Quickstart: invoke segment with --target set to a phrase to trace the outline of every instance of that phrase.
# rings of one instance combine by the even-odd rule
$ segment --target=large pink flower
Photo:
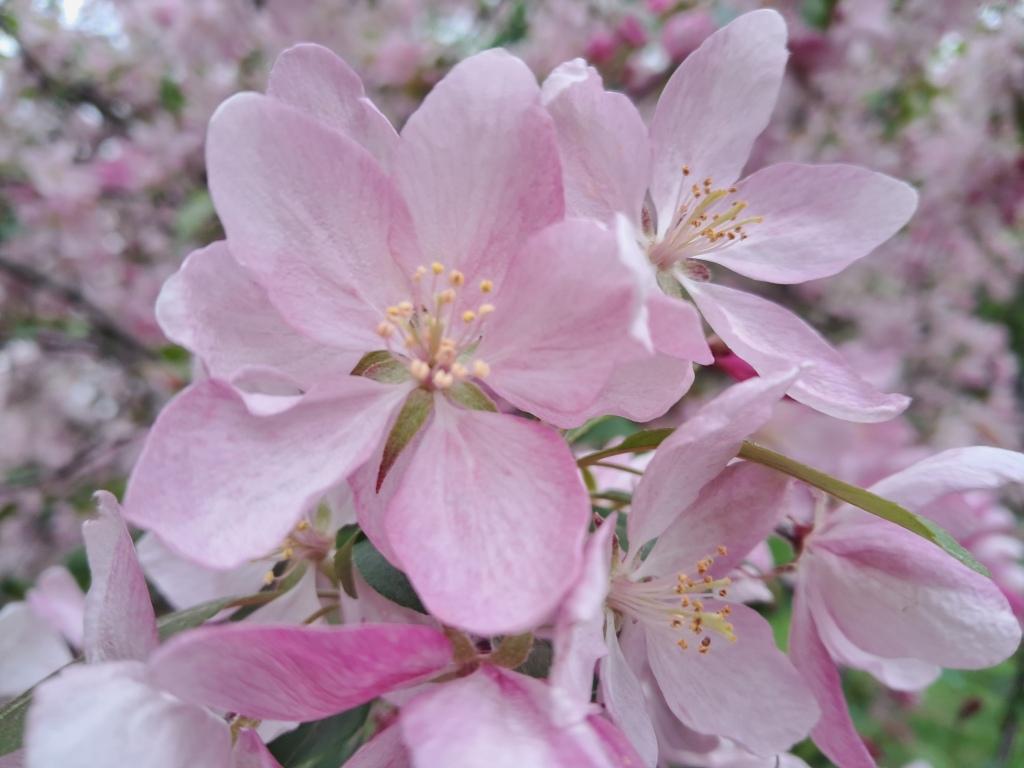
[[[847,506],[821,518],[804,541],[797,581],[790,638],[791,657],[813,689],[822,709],[822,720],[811,735],[824,753],[843,768],[870,768],[875,764],[853,727],[844,700],[835,663],[866,669],[888,686],[911,691],[933,682],[942,667],[976,670],[999,663],[1016,651],[1022,631],[1004,595],[993,581],[959,563],[935,545],[902,528]],[[977,489],[994,489],[1007,482],[1024,482],[1024,455],[999,449],[978,447],[947,451],[924,460],[873,485],[871,490],[916,512],[926,513],[933,504],[956,504],[949,495]]]
[[[762,298],[709,282],[708,261],[753,279],[785,284],[832,276],[882,243],[906,223],[916,207],[916,194],[908,185],[880,174],[850,166],[775,165],[738,180],[756,137],[767,125],[781,84],[787,56],[785,24],[779,14],[765,9],[744,15],[708,38],[674,73],[660,97],[649,132],[628,98],[604,91],[598,74],[578,59],[559,67],[544,84],[544,100],[556,123],[563,160],[568,212],[608,220],[620,213],[629,216],[665,293],[690,297],[718,335],[762,376],[780,373],[801,362],[813,361],[816,368],[799,377],[787,395],[835,417],[857,421],[883,421],[901,412],[910,401],[901,395],[884,395],[860,377],[818,333],[792,313]],[[680,326],[676,337],[692,333],[690,326]],[[658,352],[670,352],[655,337]]]
[[[506,400],[560,428],[579,424],[619,364],[650,355],[651,343],[630,243],[594,221],[566,220],[555,131],[530,70],[503,51],[489,51],[462,62],[433,90],[399,136],[363,96],[358,80],[339,59],[317,46],[300,46],[284,54],[273,71],[268,96],[244,93],[225,102],[211,122],[207,146],[210,188],[228,240],[192,254],[161,295],[158,315],[169,336],[198,353],[215,379],[195,384],[179,396],[158,418],[126,493],[129,519],[155,531],[176,553],[224,569],[269,552],[289,532],[303,510],[370,460],[356,490],[360,523],[381,551],[409,575],[428,608],[445,622],[485,634],[528,629],[554,608],[578,570],[590,505],[570,452],[555,431],[539,423],[490,411],[475,384],[482,382]],[[385,455],[384,440],[405,402],[416,403],[425,424],[385,478],[395,452]],[[362,377],[347,375],[362,357],[378,350],[382,356]]]

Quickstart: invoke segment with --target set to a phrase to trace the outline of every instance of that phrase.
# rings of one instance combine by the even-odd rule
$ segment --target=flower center
[[[733,625],[727,621],[732,607],[721,600],[728,595],[729,578],[713,579],[708,573],[714,558],[710,555],[696,563],[698,579],[694,579],[684,573],[642,581],[633,581],[624,575],[613,579],[607,602],[608,606],[622,615],[632,617],[654,631],[669,636],[683,650],[689,649],[691,642],[696,643],[701,655],[709,652],[712,640],[708,633],[717,633],[733,643],[737,640]],[[718,547],[719,554],[725,554],[725,547]]]
[[[421,265],[412,276],[413,294],[411,299],[387,308],[385,316],[376,329],[393,357],[407,366],[411,376],[432,389],[447,389],[456,382],[472,377],[484,379],[490,371],[489,365],[481,359],[473,359],[473,353],[480,340],[487,316],[496,310],[493,304],[485,302],[477,304],[465,287],[465,276],[459,271],[454,269],[447,272],[442,264],[434,262],[429,270]],[[492,292],[494,284],[489,280],[481,280],[477,290],[484,296]],[[425,281],[428,271],[431,277]],[[423,285],[429,281],[429,289]]]
[[[335,545],[335,538],[321,524],[311,523],[309,519],[303,519],[297,524],[278,549],[268,555],[266,559],[284,563],[283,570],[277,575],[272,568],[264,575],[264,583],[269,586],[275,582],[282,582],[298,568],[307,563],[318,564],[328,557]]]
[[[674,264],[720,250],[748,237],[743,227],[763,222],[763,216],[748,217],[743,215],[748,203],[738,200],[736,187],[716,188],[713,178],[707,177],[701,183],[683,184],[671,213],[672,218],[668,226],[662,229],[664,233],[659,241],[651,231],[647,245],[651,260],[658,267],[664,269]],[[648,229],[650,215],[648,211],[643,215],[644,229]],[[690,168],[683,166],[682,171],[684,178],[690,176]]]

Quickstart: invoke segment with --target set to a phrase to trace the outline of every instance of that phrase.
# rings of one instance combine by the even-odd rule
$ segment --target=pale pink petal
[[[76,580],[64,566],[52,566],[41,573],[37,579],[34,587],[28,590],[25,599],[38,616],[42,617],[53,627],[59,631],[74,648],[82,648],[83,644],[85,597]]]
[[[983,445],[947,450],[925,459],[875,484],[870,490],[916,512],[922,511],[926,506],[948,494],[976,490],[995,490],[1008,483],[1024,483],[1024,454]]]
[[[491,49],[462,61],[433,89],[402,130],[402,140],[394,161],[394,177],[410,208],[425,260],[464,271],[469,282],[490,278],[498,285],[523,242],[532,234],[563,217],[564,204],[555,128],[541,101],[536,78],[524,63],[501,49]]]
[[[409,753],[402,739],[402,733],[400,725],[394,724],[376,735],[353,755],[345,764],[346,768],[412,768],[413,764]]]
[[[700,732],[728,737],[759,756],[771,756],[784,751],[806,736],[817,720],[819,712],[813,697],[788,659],[777,647],[770,626],[760,615],[745,606],[734,604],[729,618],[738,639],[733,643],[713,633],[708,654],[697,653],[696,642],[684,651],[677,645],[674,633],[647,630],[647,645],[651,668],[670,708],[685,725]]]
[[[592,404],[617,365],[650,356],[650,349],[634,337],[634,321],[644,307],[642,288],[634,281],[632,269],[623,262],[616,233],[594,222],[574,218],[554,225],[528,240],[502,283],[498,284],[493,301],[497,308],[487,319],[477,356],[491,365],[490,386],[511,403],[559,427],[576,427],[585,420],[577,414]]]
[[[660,352],[703,365],[711,365],[714,361],[714,357],[707,343],[699,314],[691,304],[668,296],[656,288],[648,295],[647,307],[652,338],[655,348]]]
[[[630,768],[643,765],[643,759],[623,733],[608,720],[600,715],[592,715],[587,718],[587,723],[599,740],[607,759],[609,768]]]
[[[0,698],[16,697],[72,661],[73,657],[63,636],[25,602],[12,602],[0,608]]]
[[[96,768],[100,766],[145,766],[149,768],[195,768],[199,766],[226,768],[231,764],[231,736],[226,723],[211,712],[167,695],[148,680],[145,666],[139,662],[114,662],[105,664],[72,666],[36,690],[29,712],[26,733],[27,768]]]
[[[748,237],[700,258],[720,264],[753,279],[785,284],[833,276],[890,238],[908,221],[916,208],[917,194],[910,185],[879,173],[848,165],[818,166],[784,163],[761,170],[737,184],[739,198],[750,205],[743,215],[763,217],[763,222],[747,227]]]
[[[864,379],[810,326],[790,311],[757,296],[710,283],[698,284],[686,279],[685,287],[710,325],[734,353],[751,365],[762,376],[770,376],[805,362],[813,364],[787,392],[790,397],[828,415],[851,421],[874,422],[889,420],[905,410],[911,400],[903,395],[882,393]]]
[[[266,561],[246,562],[230,570],[218,570],[205,568],[175,554],[154,535],[146,533],[137,541],[136,548],[140,563],[147,578],[174,609],[179,610],[217,599],[250,595],[262,589],[264,585],[263,579],[271,564]]]
[[[153,681],[186,701],[220,708],[262,719],[307,721],[324,718],[366,702],[389,690],[414,685],[443,673],[450,666],[451,645],[442,633],[432,627],[364,624],[356,626],[290,627],[236,623],[213,627],[204,627],[177,635],[155,652],[151,661]]]
[[[652,720],[647,708],[645,693],[638,677],[629,666],[620,646],[616,632],[613,617],[609,616],[604,633],[609,653],[600,662],[600,682],[601,700],[605,705],[612,720],[622,731],[641,758],[643,765],[653,768],[658,761],[658,743]]]
[[[630,513],[627,519],[629,539],[635,549],[662,534],[679,514],[696,500],[702,488],[716,477],[736,455],[744,439],[770,419],[774,405],[796,378],[798,370],[792,370],[766,379],[754,379],[734,385],[702,408],[663,442],[656,452],[636,490]]]
[[[303,111],[320,121],[355,140],[369,151],[386,171],[399,140],[396,132],[387,119],[366,96],[359,76],[341,59],[328,49],[318,45],[306,43],[291,47],[279,55],[271,71],[267,87],[267,94]]]
[[[689,389],[695,378],[694,367],[691,361],[659,353],[650,358],[624,364],[616,368],[595,401],[587,408],[578,414],[578,420],[583,421],[605,415],[617,415],[641,423],[663,416]]]
[[[207,566],[228,569],[267,554],[279,544],[303,514],[329,488],[341,482],[377,448],[392,411],[399,406],[408,390],[404,386],[380,384],[364,378],[344,377],[327,389],[317,387],[283,411],[263,417],[250,414],[237,391],[213,380],[192,385],[169,404],[158,417],[127,487],[125,513],[132,522],[154,532],[173,552]]]
[[[256,731],[249,728],[242,728],[232,750],[231,768],[280,768],[280,764],[269,751]]]
[[[17,750],[0,756],[0,768],[25,768],[27,757],[24,749]]]
[[[277,100],[255,94],[238,94],[222,104],[211,120],[206,149],[210,189],[234,259],[253,272],[287,322],[319,341],[348,350],[364,352],[381,347],[375,330],[387,306],[410,298],[408,277],[391,256],[392,240],[397,237],[410,260],[418,261],[408,237],[410,224],[401,199],[372,156],[352,140]]]
[[[580,59],[575,59],[556,68],[543,83],[542,98],[555,123],[563,170],[567,214],[611,222],[617,213],[625,213],[634,224],[640,223],[642,206],[650,177],[651,157],[647,128],[632,102],[622,94],[605,91],[599,73]]]
[[[822,715],[811,733],[814,742],[825,755],[844,768],[875,768],[875,763],[853,725],[844,696],[838,671],[819,637],[806,595],[798,587],[794,597],[789,639],[789,656],[816,699]]]
[[[232,256],[225,242],[217,242],[189,255],[177,273],[164,284],[157,302],[157,318],[169,339],[187,348],[202,359],[211,377],[231,381],[247,368],[265,366],[286,377],[302,390],[325,378],[349,374],[362,355],[322,344],[300,333],[286,323],[271,303],[266,291]]]
[[[861,513],[832,528],[810,545],[815,586],[827,598],[830,612],[840,630],[857,646],[868,653],[895,659],[915,658],[943,667],[966,669],[984,668],[1003,661],[1015,651],[1021,639],[1021,628],[996,583],[953,559],[939,547],[894,524]]]
[[[698,561],[711,557],[715,560],[709,573],[715,578],[725,577],[752,549],[769,535],[785,512],[789,481],[785,475],[761,465],[743,462],[726,467],[719,476],[703,487],[698,498],[658,537],[657,543],[635,574],[635,578],[665,575],[678,572],[693,572]],[[719,546],[727,548],[725,556],[718,553]]]
[[[667,84],[659,100],[651,127],[651,139],[654,155],[654,168],[651,192],[659,217],[659,230],[664,233],[678,204],[679,189],[685,184],[681,168],[686,164],[700,180],[710,177],[716,187],[727,187],[739,176],[755,139],[766,127],[777,98],[787,59],[785,22],[778,13],[767,9],[743,15],[711,36],[680,65]],[[685,183],[688,189],[692,182],[688,178]]]
[[[570,450],[554,430],[518,417],[477,411],[459,411],[438,397],[433,420],[425,429],[386,513],[386,536],[428,610],[443,622],[485,635],[531,630],[555,608],[571,586],[581,567],[583,543],[590,517],[590,503]]]
[[[548,768],[587,768],[606,765],[599,757],[588,753],[588,746],[599,749],[597,737],[588,729],[577,739],[574,731],[557,728],[550,719],[550,692],[545,684],[532,678],[489,666],[483,666],[471,675],[433,687],[403,707],[399,720],[405,742],[417,768],[444,766],[448,768],[521,768],[525,766],[544,766]],[[586,744],[587,735],[592,744]]]
[[[83,524],[83,534],[91,576],[91,584],[85,598],[84,621],[84,650],[87,663],[128,660],[145,660],[158,644],[155,616],[145,579],[137,558],[132,540],[122,517],[120,506],[113,495],[101,490],[96,495],[99,517]]]

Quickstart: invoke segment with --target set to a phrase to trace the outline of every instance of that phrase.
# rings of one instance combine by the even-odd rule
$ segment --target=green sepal
[[[393,357],[388,350],[377,350],[366,354],[353,369],[350,375],[366,377],[381,383],[400,383],[408,381],[411,377],[407,366]]]
[[[526,663],[532,649],[534,637],[531,631],[523,634],[506,636],[495,650],[489,655],[489,661],[494,665],[510,669],[515,669]]]
[[[838,499],[906,529],[933,543],[963,564],[982,575],[990,577],[988,570],[982,565],[944,529],[927,519],[919,516],[893,502],[861,488],[844,482],[827,474],[746,440],[737,455],[741,458],[761,464],[800,480],[825,492]]]
[[[469,382],[455,382],[450,388],[444,391],[445,398],[470,410],[493,412],[498,413],[498,407],[485,392],[477,386]]]
[[[339,529],[336,538],[336,549],[334,559],[334,573],[337,580],[347,595],[355,600],[358,596],[356,592],[353,574],[353,559],[352,550],[361,531],[358,524],[348,524]]]
[[[404,573],[390,564],[368,539],[362,538],[352,546],[352,561],[361,576],[368,585],[384,597],[399,605],[425,614],[426,610],[408,578]]]
[[[389,434],[385,445],[376,483],[376,491],[379,492],[387,475],[398,459],[402,451],[408,446],[425,422],[434,405],[434,398],[432,393],[418,387],[408,395]]]

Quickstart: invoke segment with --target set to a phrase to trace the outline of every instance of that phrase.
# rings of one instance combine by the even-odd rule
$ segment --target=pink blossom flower
[[[129,485],[125,506],[132,521],[153,530],[171,549],[204,565],[226,568],[270,552],[315,500],[362,465],[369,480],[355,482],[359,522],[381,551],[409,575],[428,608],[446,622],[486,634],[530,628],[553,609],[576,574],[590,506],[569,450],[553,429],[512,416],[464,408],[467,387],[482,380],[505,400],[559,427],[580,424],[619,364],[650,354],[641,288],[615,234],[592,222],[563,219],[563,195],[555,135],[534,78],[521,62],[497,50],[464,61],[439,83],[399,136],[364,97],[357,76],[324,48],[300,46],[281,56],[266,95],[242,94],[225,103],[212,121],[207,146],[211,193],[228,238],[192,255],[162,294],[158,315],[170,336],[200,354],[216,379],[192,385],[160,415]],[[385,436],[407,399],[417,392],[430,412],[421,431],[385,479],[382,467]],[[390,351],[388,382],[346,375],[365,354]]]
[[[93,578],[85,608],[85,665],[73,665],[35,691],[26,730],[26,765],[30,768],[84,768],[100,765],[145,765],[157,768],[184,768],[198,765],[229,768],[278,766],[256,735],[243,730],[232,748],[232,736],[247,720],[230,725],[208,707],[244,714],[253,719],[308,720],[323,718],[369,700],[386,690],[418,683],[450,667],[451,645],[441,633],[429,627],[366,624],[358,627],[293,627],[234,624],[184,632],[158,648],[157,628],[145,581],[115,499],[107,493],[100,493],[100,519],[85,525],[86,546]]]
[[[910,401],[899,395],[885,395],[863,380],[820,335],[795,315],[757,296],[709,282],[708,261],[750,278],[788,284],[834,275],[892,236],[908,220],[916,205],[916,194],[908,185],[877,173],[846,165],[814,166],[779,164],[737,181],[756,137],[767,125],[782,79],[787,56],[785,24],[776,12],[765,10],[746,14],[709,37],[674,73],[660,97],[649,132],[629,100],[603,91],[598,73],[578,59],[559,67],[544,84],[545,101],[556,122],[564,162],[567,211],[609,221],[617,212],[628,215],[666,293],[690,297],[725,344],[763,376],[777,374],[807,360],[816,364],[793,384],[790,397],[831,415],[855,421],[883,421],[901,412]],[[677,332],[680,337],[691,332],[688,325]]]
[[[900,690],[914,690],[933,682],[942,667],[977,670],[1001,662],[1013,653],[1021,640],[1021,628],[1002,593],[993,581],[959,563],[936,546],[897,526],[847,506],[823,517],[804,540],[799,566],[790,637],[790,656],[810,684],[822,709],[822,719],[811,735],[824,753],[844,768],[874,767],[874,762],[854,730],[842,694],[835,662],[868,670],[883,683]],[[926,513],[932,503],[968,490],[996,488],[1007,482],[1024,482],[1024,455],[999,449],[978,447],[947,451],[924,460],[875,484],[870,490],[915,512]]]

